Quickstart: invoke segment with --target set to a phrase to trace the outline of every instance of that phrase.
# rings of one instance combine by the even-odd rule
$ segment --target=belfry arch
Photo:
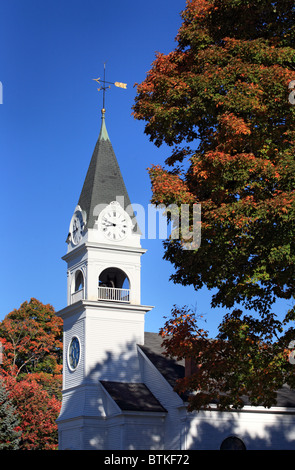
[[[85,286],[84,279],[84,275],[82,271],[83,270],[77,269],[74,274],[72,278],[71,287],[71,303],[74,303],[80,300],[84,299],[84,284]]]
[[[110,267],[105,269],[100,273],[98,281],[98,299],[103,300],[112,300],[128,302],[130,301],[130,282],[129,278],[126,273],[122,270],[118,268],[114,267]]]

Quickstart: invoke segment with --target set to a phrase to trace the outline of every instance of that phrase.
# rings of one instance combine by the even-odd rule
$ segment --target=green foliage
[[[6,389],[4,381],[0,377],[0,450],[15,450],[19,449],[19,445],[20,441],[21,431],[19,427],[19,419],[15,408],[12,402],[9,398],[9,395]]]

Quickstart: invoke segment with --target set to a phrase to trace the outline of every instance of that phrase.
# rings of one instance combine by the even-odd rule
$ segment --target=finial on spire
[[[106,63],[104,63],[104,76],[103,80],[99,78],[95,79],[92,79],[102,86],[96,90],[100,91],[103,90],[103,104],[102,113],[104,117],[105,111],[105,94],[107,89],[111,88],[111,86],[112,84],[120,88],[127,89],[127,84],[119,82],[109,82],[105,80],[106,70]],[[106,84],[109,84],[107,87]]]
[[[103,107],[101,111],[102,116],[101,119],[102,119],[101,124],[101,126],[99,138],[100,142],[102,140],[109,140],[109,138],[106,127],[105,120],[105,110]]]

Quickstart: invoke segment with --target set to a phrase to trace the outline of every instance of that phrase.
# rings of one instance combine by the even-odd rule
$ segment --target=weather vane
[[[104,76],[103,81],[101,78],[93,79],[95,81],[100,85],[100,88],[96,89],[99,91],[103,90],[103,111],[105,108],[105,94],[107,89],[111,88],[110,84],[111,85],[115,85],[115,86],[120,88],[127,89],[127,84],[119,82],[109,82],[105,80],[105,75],[106,65],[104,62]]]

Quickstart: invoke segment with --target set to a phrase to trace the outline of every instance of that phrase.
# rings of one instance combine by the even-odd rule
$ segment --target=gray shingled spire
[[[87,228],[93,228],[98,215],[93,213],[96,206],[100,204],[108,205],[110,202],[118,200],[121,202],[121,198],[124,197],[124,210],[130,203],[130,201],[121,172],[111,143],[107,131],[105,123],[105,111],[103,108],[102,113],[102,120],[100,133],[92,156],[78,203],[82,210],[86,211],[87,217]],[[132,213],[128,215],[133,217]]]

